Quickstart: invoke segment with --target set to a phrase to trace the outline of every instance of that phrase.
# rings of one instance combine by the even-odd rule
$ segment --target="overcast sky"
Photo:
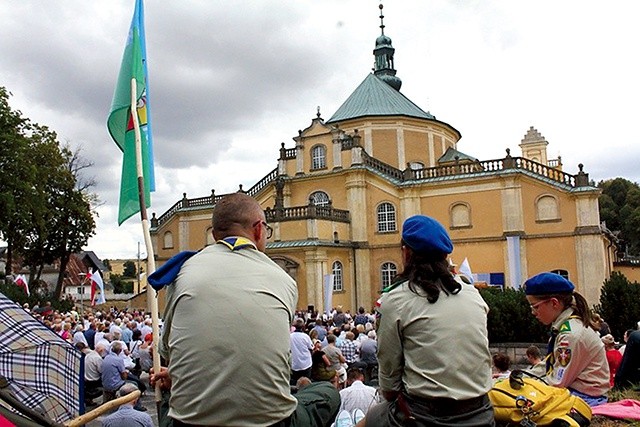
[[[506,147],[519,156],[519,143],[531,125],[547,139],[550,159],[561,155],[566,173],[577,174],[579,162],[595,181],[620,176],[640,182],[640,142],[638,126],[640,113],[639,2],[635,0],[605,2],[586,0],[477,0],[406,0],[385,2],[385,33],[394,40],[396,69],[403,82],[402,92],[420,107],[462,132],[458,150],[483,160],[504,157]],[[157,188],[149,211],[161,215],[186,193],[191,198],[236,191],[241,183],[246,190],[275,167],[281,142],[292,148],[292,137],[310,124],[318,106],[326,121],[372,69],[374,41],[380,32],[377,0],[300,0],[174,1],[146,0],[145,6],[151,106],[155,144]],[[13,93],[10,104],[25,116],[56,131],[60,140],[82,147],[84,156],[95,162],[96,191],[103,204],[98,208],[97,233],[87,246],[101,258],[135,258],[142,233],[138,215],[117,227],[117,208],[122,155],[111,140],[105,126],[135,1],[131,0],[24,0],[0,2],[0,84]]]

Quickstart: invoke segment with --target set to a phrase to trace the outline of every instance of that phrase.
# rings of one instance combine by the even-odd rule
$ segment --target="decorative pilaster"
[[[395,125],[398,126],[396,130],[397,147],[398,163],[398,167],[400,170],[406,162],[405,150],[404,131],[399,122]]]

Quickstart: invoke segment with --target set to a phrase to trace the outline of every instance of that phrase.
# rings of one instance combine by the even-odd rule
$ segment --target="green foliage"
[[[111,274],[110,276],[111,284],[113,285],[115,294],[129,293],[133,293],[133,283],[130,281],[123,278],[123,276],[116,274]]]
[[[614,336],[617,340],[621,340],[626,329],[636,329],[636,323],[640,317],[640,285],[636,282],[631,283],[622,273],[617,272],[613,272],[610,278],[605,281],[601,291],[600,304],[593,308],[597,312],[603,317],[609,326]]]
[[[136,276],[136,266],[134,262],[130,260],[124,262],[123,267],[123,277],[131,278],[135,278]]]
[[[548,327],[539,323],[531,313],[531,309],[523,291],[511,289],[502,290],[494,288],[481,289],[481,294],[489,307],[488,324],[489,342],[494,343],[520,342],[525,343],[539,343],[548,341]]]
[[[6,282],[0,282],[0,292],[8,298],[21,306],[25,303],[28,303],[31,308],[37,304],[43,306],[46,301],[50,301],[53,309],[62,312],[69,312],[75,305],[72,299],[56,299],[54,293],[45,291],[34,283],[29,285],[31,295],[27,296],[23,288],[19,287],[9,280]]]
[[[623,178],[617,178],[610,180],[602,181],[597,185],[604,191],[599,199],[599,207],[601,220],[606,222],[608,228],[613,231],[620,231],[620,237],[623,241],[629,254],[636,255],[640,254],[640,186],[636,183],[630,181]]]
[[[80,181],[79,171],[88,166],[78,157],[78,151],[73,152],[68,146],[60,147],[56,133],[23,117],[20,111],[12,110],[8,102],[10,93],[0,86],[0,213],[0,237],[8,243],[8,257],[5,275],[10,275],[14,253],[21,256],[25,265],[29,267],[32,277],[38,280],[44,265],[60,261],[60,272],[52,301],[61,298],[63,274],[72,253],[80,251],[94,233],[95,223],[90,204],[97,199],[86,191],[93,181]]]
[[[112,270],[112,268],[111,263],[109,259],[104,259],[103,262],[104,265],[110,273]]]

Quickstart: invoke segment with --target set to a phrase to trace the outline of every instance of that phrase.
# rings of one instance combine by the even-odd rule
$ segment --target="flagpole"
[[[137,83],[134,76],[131,80],[131,109],[132,121],[134,125],[135,139],[136,164],[140,210],[144,238],[147,254],[147,276],[155,271],[155,257],[150,235],[150,229],[145,199],[144,179],[143,173],[141,133],[137,113]],[[146,288],[148,304],[151,308],[152,324],[153,346],[153,368],[156,373],[160,372],[160,358],[158,349],[159,337],[159,320],[158,313],[157,292],[148,286]],[[161,392],[159,383],[157,383],[155,389],[155,402],[161,402]]]

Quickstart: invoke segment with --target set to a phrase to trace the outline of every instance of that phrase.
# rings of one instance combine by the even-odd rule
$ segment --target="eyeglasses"
[[[547,299],[543,300],[533,304],[530,304],[531,311],[535,313],[536,312],[538,311],[538,307],[547,302],[551,300],[550,299]]]
[[[259,221],[261,220],[257,221],[251,226],[254,227],[260,224],[264,225],[264,226],[266,230],[266,235],[267,239],[271,238],[273,234],[273,228],[266,223],[265,221]]]

